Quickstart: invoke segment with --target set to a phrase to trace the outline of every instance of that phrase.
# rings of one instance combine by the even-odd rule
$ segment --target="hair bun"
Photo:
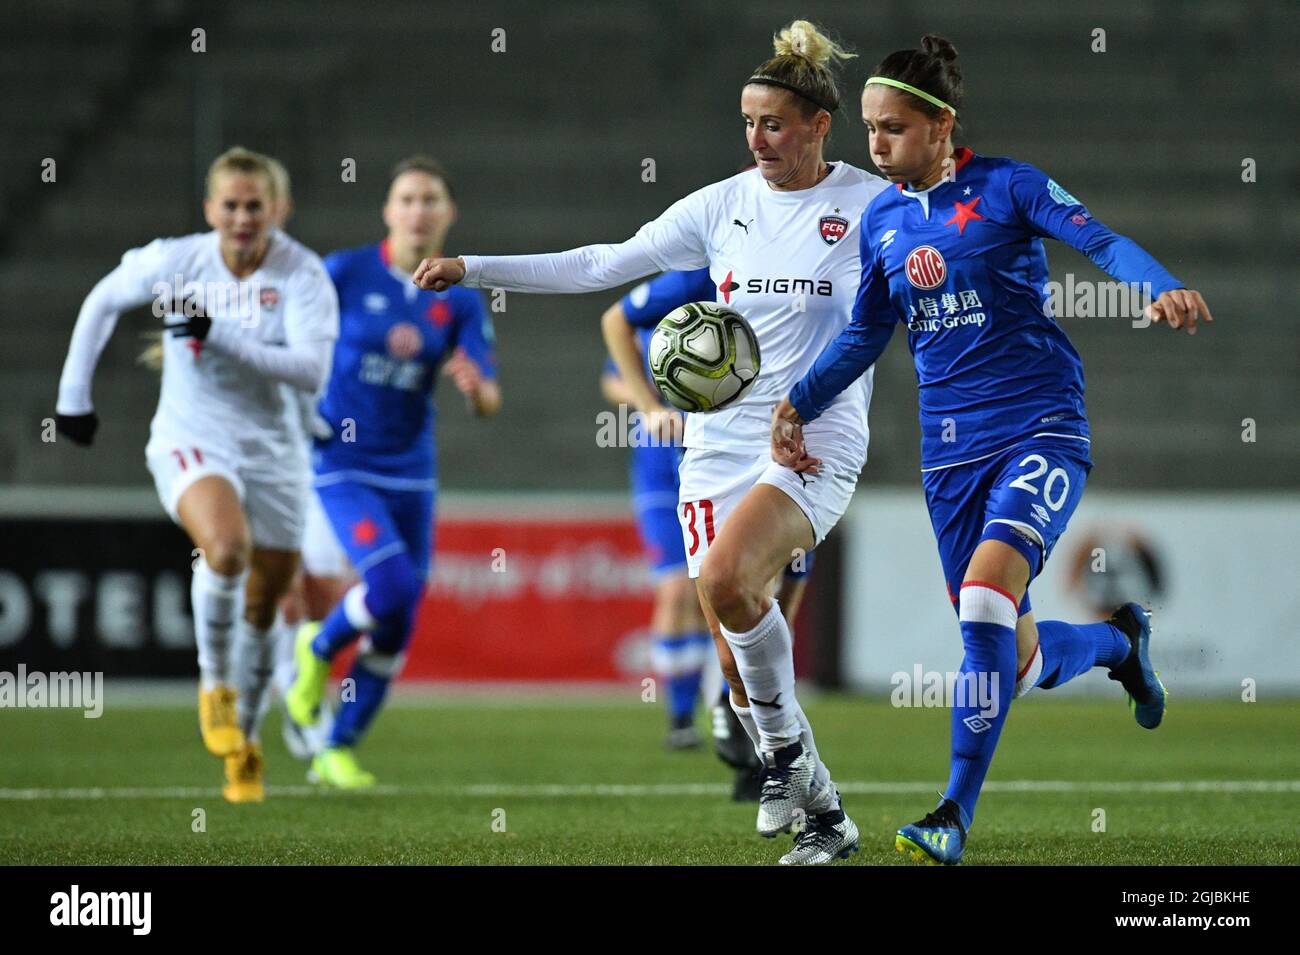
[[[923,37],[921,47],[924,52],[941,60],[946,63],[956,62],[958,55],[957,50],[949,40],[941,35],[928,34]]]
[[[803,57],[818,67],[826,67],[833,62],[851,58],[855,55],[841,47],[824,34],[812,23],[806,20],[795,20],[774,37],[773,47],[777,55],[795,55]]]

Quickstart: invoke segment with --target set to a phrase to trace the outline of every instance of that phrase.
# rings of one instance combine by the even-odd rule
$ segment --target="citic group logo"
[[[905,272],[909,282],[918,289],[927,290],[936,288],[944,282],[947,273],[945,260],[936,248],[926,245],[914,249],[908,254],[905,264]]]

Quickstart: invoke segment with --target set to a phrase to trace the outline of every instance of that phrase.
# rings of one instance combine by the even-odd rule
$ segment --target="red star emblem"
[[[944,226],[956,222],[960,236],[964,232],[964,227],[971,221],[986,218],[975,212],[974,208],[983,196],[977,196],[967,204],[956,200],[954,207],[954,213],[952,217],[944,222]]]
[[[369,546],[374,542],[380,532],[378,526],[367,516],[356,522],[351,529],[354,543],[364,546]]]
[[[427,311],[426,316],[435,326],[440,327],[444,326],[449,323],[452,317],[450,306],[446,301],[438,300],[431,304]]]

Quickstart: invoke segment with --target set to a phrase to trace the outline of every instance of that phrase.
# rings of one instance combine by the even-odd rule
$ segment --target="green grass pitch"
[[[494,701],[487,696],[405,699],[382,714],[359,754],[383,785],[368,794],[321,793],[304,782],[304,765],[290,758],[280,740],[278,711],[265,728],[269,798],[261,805],[227,805],[220,797],[221,763],[201,749],[193,708],[108,705],[99,720],[84,719],[79,711],[7,710],[0,712],[0,864],[774,864],[789,844],[788,836],[766,841],[754,833],[754,806],[728,800],[729,774],[709,750],[672,754],[662,748],[663,711],[632,700],[590,697]],[[1300,864],[1300,701],[1265,703],[1173,701],[1161,729],[1139,730],[1120,699],[1058,698],[1042,694],[1017,704],[1001,740],[966,853],[966,865]],[[893,830],[932,809],[946,776],[949,712],[898,708],[849,696],[823,695],[805,702],[823,754],[862,833],[861,851],[847,864],[912,865],[893,849]],[[196,808],[204,810],[205,832],[192,831]]]

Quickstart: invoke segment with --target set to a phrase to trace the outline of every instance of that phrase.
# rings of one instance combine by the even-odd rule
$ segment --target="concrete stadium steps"
[[[80,297],[132,245],[197,227],[195,131],[277,154],[293,173],[299,209],[289,231],[320,252],[373,240],[381,234],[378,209],[390,164],[409,152],[431,152],[451,168],[462,213],[448,249],[506,253],[549,250],[623,238],[684,193],[731,171],[745,155],[736,102],[743,71],[767,55],[772,31],[793,16],[788,4],[611,3],[473,4],[442,15],[422,0],[370,5],[324,0],[219,6],[178,1],[154,13],[208,29],[208,53],[164,48],[121,115],[106,124],[95,113],[96,91],[120,76],[141,6],[125,0],[84,8],[73,0],[49,0],[0,10],[0,78],[13,93],[0,103],[0,175],[7,184],[31,175],[70,133],[105,126],[15,229],[0,274],[5,299],[0,374],[22,394],[18,413],[0,423],[0,479],[148,482],[140,457],[157,383],[132,363],[148,318],[127,316],[106,352],[94,388],[106,428],[92,459],[38,445],[29,424],[49,408]],[[1299,291],[1289,250],[1300,240],[1300,169],[1283,116],[1300,107],[1300,79],[1287,58],[1300,33],[1281,5],[1099,0],[1082,9],[1010,0],[916,4],[885,0],[815,15],[863,55],[841,71],[846,108],[836,122],[830,155],[871,169],[855,99],[862,77],[884,52],[914,44],[926,30],[949,34],[961,52],[969,93],[962,125],[977,151],[1032,161],[1207,294],[1220,322],[1193,340],[1114,319],[1061,319],[1084,359],[1099,465],[1091,483],[1114,486],[1190,481],[1205,486],[1275,486],[1294,477],[1300,345],[1288,308]],[[620,487],[625,479],[626,453],[594,447],[601,347],[596,319],[615,292],[593,296],[511,297],[497,324],[506,408],[494,422],[471,421],[445,393],[439,421],[444,485]],[[878,367],[869,480],[914,482],[917,466],[914,373],[905,347],[896,342]],[[1107,278],[1080,255],[1049,242],[1053,277]],[[1258,444],[1241,446],[1240,419],[1259,420]],[[1259,161],[1259,183],[1239,182],[1245,155]],[[358,160],[358,182],[340,182],[341,158]],[[1108,53],[1092,54],[1090,30],[1107,29]],[[658,182],[640,183],[640,161],[655,158]],[[494,27],[507,29],[507,53],[489,49]]]

